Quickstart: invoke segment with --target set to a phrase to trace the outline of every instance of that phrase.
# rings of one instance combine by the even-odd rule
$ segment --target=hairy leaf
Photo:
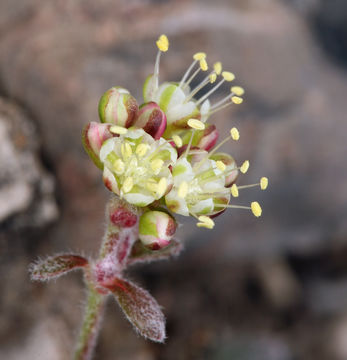
[[[143,336],[155,342],[163,342],[165,338],[165,318],[157,302],[147,291],[128,281],[117,278],[112,285],[107,287],[114,295],[129,321],[133,324],[136,330]]]
[[[61,255],[49,257],[43,260],[39,260],[36,262],[31,264],[29,268],[29,272],[31,273],[31,279],[37,281],[44,281],[59,277],[70,271],[83,267],[88,265],[88,260],[78,255],[66,254],[65,255]]]

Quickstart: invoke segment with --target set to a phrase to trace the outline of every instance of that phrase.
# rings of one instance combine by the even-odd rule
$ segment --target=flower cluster
[[[139,236],[145,245],[153,249],[162,248],[168,244],[173,233],[174,215],[192,216],[197,219],[197,226],[210,229],[214,227],[213,217],[221,213],[227,208],[237,208],[250,209],[257,218],[261,215],[262,210],[258,202],[253,202],[248,206],[235,205],[231,199],[239,196],[240,189],[258,186],[263,190],[267,189],[268,181],[266,177],[262,177],[259,183],[241,186],[234,184],[240,172],[245,174],[249,167],[249,161],[244,161],[239,167],[231,155],[218,151],[229,140],[238,141],[240,136],[237,128],[233,127],[227,137],[217,145],[218,133],[215,125],[209,123],[210,115],[232,104],[237,105],[242,104],[244,91],[240,86],[231,86],[229,95],[212,104],[209,98],[224,82],[232,82],[235,78],[233,72],[223,71],[221,62],[215,63],[210,71],[205,52],[195,53],[192,62],[180,81],[159,83],[159,67],[161,55],[169,49],[169,43],[166,35],[161,35],[157,42],[158,51],[153,73],[146,79],[143,89],[144,103],[140,106],[127,90],[121,87],[113,87],[102,96],[99,105],[99,115],[101,123],[92,122],[85,127],[83,134],[83,141],[85,149],[97,166],[103,170],[103,178],[105,186],[127,202],[140,208],[143,212],[140,224]],[[199,73],[206,74],[196,87],[191,87]],[[213,84],[210,90],[199,97],[201,90],[209,84]],[[169,228],[165,231],[166,224],[171,224]]]

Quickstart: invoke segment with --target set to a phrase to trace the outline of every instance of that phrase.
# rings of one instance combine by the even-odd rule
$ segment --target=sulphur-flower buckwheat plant
[[[234,73],[223,71],[221,62],[215,63],[210,71],[205,52],[196,53],[191,64],[178,82],[159,82],[159,67],[161,55],[170,48],[166,35],[161,35],[157,42],[158,51],[153,72],[146,80],[143,89],[144,103],[140,106],[127,90],[121,87],[112,87],[101,97],[98,108],[100,121],[88,123],[81,134],[84,148],[97,167],[102,171],[102,178],[106,187],[112,194],[106,208],[106,229],[98,258],[90,259],[74,254],[57,255],[33,263],[30,268],[32,280],[43,281],[55,278],[75,269],[82,269],[88,292],[85,315],[74,356],[75,360],[91,359],[93,354],[107,297],[112,295],[140,335],[160,343],[165,340],[165,318],[155,299],[145,290],[125,278],[124,272],[127,267],[137,263],[169,258],[178,254],[182,248],[181,242],[173,238],[177,227],[176,215],[195,217],[198,227],[212,229],[215,224],[213,218],[229,208],[249,209],[256,217],[261,216],[262,210],[258,202],[253,202],[248,206],[233,204],[242,189],[258,186],[264,191],[268,185],[268,178],[262,177],[257,184],[237,186],[236,181],[240,174],[246,173],[249,167],[248,159],[238,166],[232,156],[219,151],[227,141],[239,141],[240,135],[236,127],[232,127],[227,137],[217,144],[218,132],[215,125],[209,122],[211,115],[231,105],[242,104],[244,91],[240,86],[231,86],[230,93],[215,103],[211,103],[209,97],[224,83],[232,82],[235,78]],[[205,74],[201,83],[192,88],[193,81],[199,73]],[[213,84],[210,90],[199,97],[200,90],[209,84]]]

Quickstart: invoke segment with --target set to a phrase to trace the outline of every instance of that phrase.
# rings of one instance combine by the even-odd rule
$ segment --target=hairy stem
[[[106,296],[97,292],[97,291],[90,287],[89,288],[87,301],[84,318],[82,326],[78,340],[76,349],[75,354],[73,360],[91,360],[92,358],[98,335],[102,318],[105,305]]]
[[[111,197],[107,205],[106,217],[107,225],[106,232],[101,247],[99,257],[85,272],[86,282],[88,289],[88,295],[84,318],[73,360],[91,360],[96,343],[102,319],[106,299],[109,292],[108,285],[113,283],[119,277],[126,266],[128,257],[132,247],[136,240],[138,235],[138,216],[139,210],[122,201],[115,197]]]

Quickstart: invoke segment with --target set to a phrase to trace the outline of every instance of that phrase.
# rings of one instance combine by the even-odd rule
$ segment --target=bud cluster
[[[120,87],[112,87],[102,96],[99,103],[99,111],[100,123],[92,122],[85,127],[83,134],[84,147],[94,162],[103,172],[104,185],[111,191],[129,203],[142,209],[143,213],[139,223],[139,236],[144,245],[154,250],[167,246],[176,229],[176,222],[172,214],[196,217],[198,227],[213,228],[215,223],[211,218],[221,213],[227,208],[239,208],[250,209],[257,218],[262,212],[260,205],[256,201],[247,206],[241,206],[230,203],[231,199],[239,196],[240,189],[258,186],[263,190],[267,187],[268,181],[264,176],[257,184],[237,186],[235,182],[239,174],[247,172],[250,163],[246,160],[238,167],[232,156],[217,150],[229,140],[239,141],[240,136],[239,131],[234,127],[230,130],[230,134],[220,143],[216,144],[219,135],[215,125],[208,123],[210,115],[230,105],[242,104],[244,91],[240,86],[231,86],[229,94],[215,103],[211,103],[209,97],[224,83],[232,82],[235,78],[234,73],[223,71],[221,62],[214,63],[210,72],[205,53],[201,52],[195,54],[192,62],[180,81],[159,83],[159,67],[161,54],[169,50],[169,41],[165,35],[161,35],[157,42],[158,51],[153,73],[145,81],[143,90],[144,102],[140,107],[127,89]],[[199,73],[206,73],[201,83],[191,89],[191,84]],[[210,83],[215,85],[201,97],[197,96],[201,90]]]

